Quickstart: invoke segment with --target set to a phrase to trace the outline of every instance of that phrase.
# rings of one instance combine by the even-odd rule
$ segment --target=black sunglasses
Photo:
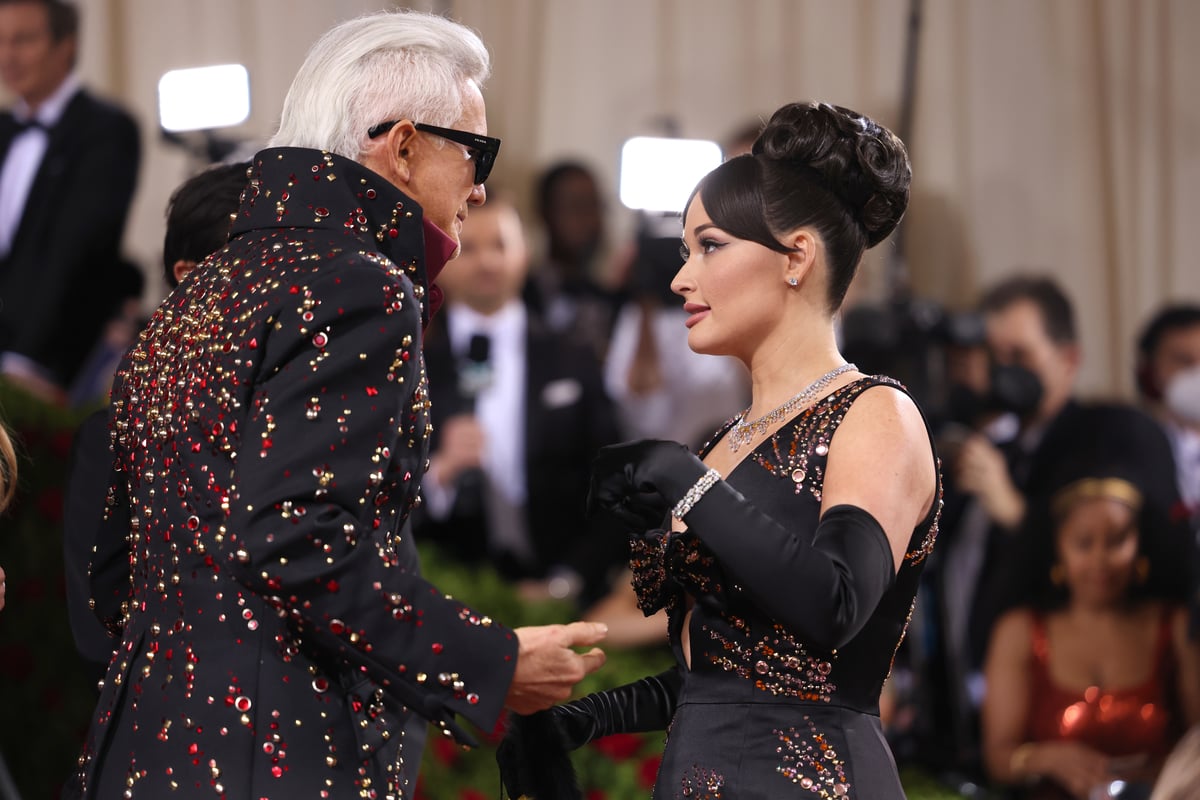
[[[489,175],[494,164],[501,144],[500,139],[455,129],[445,128],[414,122],[414,126],[417,130],[424,131],[467,147],[470,151],[475,166],[474,185],[483,184]],[[377,124],[367,131],[368,138],[373,139],[385,134],[402,120],[394,120]]]

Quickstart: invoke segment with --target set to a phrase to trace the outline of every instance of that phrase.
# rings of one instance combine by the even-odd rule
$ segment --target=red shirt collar
[[[427,287],[427,301],[430,320],[437,313],[444,301],[443,290],[434,282],[449,260],[455,257],[459,245],[447,234],[427,218],[422,218],[425,247],[425,260]]]

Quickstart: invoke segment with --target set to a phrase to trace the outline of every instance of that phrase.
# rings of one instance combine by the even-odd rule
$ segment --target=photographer
[[[940,426],[938,444],[946,481],[940,550],[926,581],[927,610],[936,631],[926,667],[928,684],[951,688],[931,696],[924,726],[928,756],[935,764],[965,769],[971,776],[980,776],[978,710],[983,695],[982,662],[995,612],[995,569],[1021,521],[1032,479],[1049,468],[1056,451],[1044,446],[1052,429],[1068,422],[1078,409],[1073,397],[1081,356],[1070,302],[1050,278],[1021,276],[1002,282],[983,295],[976,314],[962,317],[976,323],[952,328],[947,347],[946,421]]]

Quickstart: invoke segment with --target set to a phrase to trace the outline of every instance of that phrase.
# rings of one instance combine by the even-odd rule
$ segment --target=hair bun
[[[824,187],[842,201],[846,209],[864,230],[868,247],[878,244],[895,229],[907,207],[911,177],[911,170],[905,146],[890,130],[851,110],[823,103],[791,103],[774,113],[754,145],[754,155],[786,163],[794,169],[811,172]]]

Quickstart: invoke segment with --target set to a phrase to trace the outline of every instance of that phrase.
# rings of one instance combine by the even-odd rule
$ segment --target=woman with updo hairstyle
[[[887,377],[862,374],[839,354],[833,321],[865,250],[886,240],[906,210],[911,173],[905,147],[893,133],[855,111],[820,103],[794,103],[775,111],[749,154],[730,159],[703,178],[683,211],[683,266],[670,284],[689,314],[685,333],[693,351],[740,358],[752,376],[751,406],[722,426],[696,455],[674,441],[638,441],[602,449],[594,464],[589,508],[621,523],[631,538],[631,564],[639,605],[647,616],[665,607],[676,667],[655,676],[514,721],[500,751],[501,774],[512,796],[577,797],[558,754],[615,732],[669,730],[654,792],[656,798],[861,798],[899,800],[905,796],[879,721],[879,697],[913,607],[919,575],[934,544],[941,501],[937,461],[925,419],[904,387]]]

